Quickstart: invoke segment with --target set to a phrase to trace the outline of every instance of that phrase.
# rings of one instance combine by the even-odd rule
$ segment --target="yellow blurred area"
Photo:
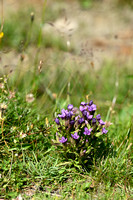
[[[3,38],[4,34],[3,32],[0,32],[0,40]]]

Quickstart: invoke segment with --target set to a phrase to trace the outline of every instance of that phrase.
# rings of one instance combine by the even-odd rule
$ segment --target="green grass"
[[[86,199],[97,199],[101,200],[110,199],[133,199],[133,158],[132,154],[133,132],[133,127],[132,123],[133,119],[133,90],[132,67],[122,65],[120,68],[115,61],[110,62],[106,60],[98,71],[90,67],[86,70],[81,69],[82,65],[70,60],[64,63],[64,58],[68,49],[64,41],[60,41],[50,34],[44,38],[39,39],[40,35],[41,27],[36,20],[31,25],[29,13],[19,11],[12,21],[9,19],[5,21],[3,30],[5,35],[0,44],[1,51],[4,55],[4,49],[15,50],[19,56],[24,53],[29,58],[26,71],[21,67],[25,65],[25,60],[16,64],[16,69],[10,74],[3,77],[1,73],[0,86],[0,150],[0,198],[11,199],[16,198],[20,193],[26,199],[75,199],[79,200]],[[55,112],[58,112],[70,102],[75,106],[79,106],[81,101],[87,101],[86,96],[90,99],[94,100],[102,116],[103,120],[107,119],[113,123],[109,128],[106,143],[109,149],[107,156],[99,159],[94,159],[92,164],[89,168],[88,172],[80,166],[74,167],[71,161],[66,161],[58,155],[56,147],[52,145],[51,139],[54,137],[56,127],[54,123]],[[32,103],[26,102],[26,94],[33,93],[35,99]],[[38,67],[40,60],[44,60],[41,73],[39,72]],[[46,12],[46,21],[53,18]],[[27,196],[30,191],[32,193],[31,197]],[[76,50],[71,53],[76,56]],[[8,107],[2,108],[3,103]],[[116,102],[112,103],[115,96]],[[29,28],[25,33],[25,27]],[[21,27],[18,25],[21,20]],[[26,18],[22,21],[22,16]],[[20,45],[23,40],[23,46]],[[4,89],[1,85],[4,84]],[[58,11],[55,16],[59,14]]]

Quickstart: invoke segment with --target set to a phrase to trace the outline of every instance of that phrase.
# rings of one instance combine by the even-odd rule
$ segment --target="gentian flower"
[[[78,121],[79,124],[82,124],[84,122],[84,118],[80,118]]]
[[[76,132],[73,134],[71,134],[72,138],[77,140],[79,137],[78,133]]]
[[[99,113],[96,117],[97,120],[100,120],[101,119],[101,115]]]
[[[94,112],[97,108],[96,106],[97,105],[93,104],[91,106]]]
[[[62,118],[60,119],[65,119],[66,115],[66,111],[67,110],[63,109],[61,111],[62,114],[59,114],[58,117]]]
[[[86,161],[86,157],[89,158],[89,156],[92,160],[93,156],[93,148],[91,151],[90,146],[91,146],[96,149],[96,153],[100,150],[98,149],[103,147],[98,142],[102,139],[96,137],[100,134],[104,135],[103,136],[108,133],[108,130],[106,130],[107,122],[106,123],[101,119],[101,115],[99,114],[94,113],[97,109],[96,105],[95,104],[94,105],[92,99],[89,103],[81,102],[82,103],[78,106],[80,107],[74,107],[72,104],[68,104],[67,109],[62,109],[60,113],[58,114],[57,118],[54,119],[56,124],[57,124],[55,128],[57,129],[56,136],[56,144],[53,139],[53,141],[56,146],[59,142],[66,156],[66,158],[73,158],[76,160],[80,159],[80,155],[83,159],[84,165]],[[66,152],[65,144],[66,145],[68,145],[68,152]],[[71,154],[68,153],[70,152]]]
[[[105,125],[105,123],[101,118],[99,121],[100,126],[101,125]]]
[[[89,105],[90,106],[94,103],[92,102],[94,101],[90,100]]]
[[[88,104],[84,102],[80,102],[82,103],[79,105],[85,106]]]
[[[88,111],[87,114],[87,116],[86,116],[88,120],[91,120],[93,117],[93,115],[89,115]]]
[[[55,121],[58,126],[60,123],[58,118],[56,118]]]
[[[89,130],[86,126],[84,129],[84,133],[82,134],[86,135],[90,135],[92,130],[92,128],[90,129]]]
[[[73,105],[71,104],[70,104],[67,106],[68,110],[72,110],[73,109]]]
[[[72,119],[69,123],[70,125],[74,125],[75,121],[73,120]]]
[[[79,109],[81,112],[85,111],[86,109],[86,107],[80,106]]]
[[[67,140],[68,139],[63,136],[60,140],[59,138],[60,143],[65,143]]]
[[[69,110],[62,109],[61,112],[63,114],[59,114],[58,117],[62,118],[60,119],[70,118],[71,118],[71,117],[73,113],[72,111],[67,111]]]
[[[104,128],[102,128],[102,133],[105,134],[109,131]]]
[[[88,106],[89,113],[90,112],[95,111],[97,108],[95,104],[90,105],[92,106]]]
[[[71,118],[73,114],[73,113],[74,112],[70,111],[66,113],[66,117],[67,119],[71,119]]]
[[[87,116],[87,111],[85,110],[82,112],[83,116]],[[89,114],[89,113],[88,112],[88,114]]]
[[[92,122],[93,125],[96,124],[96,119],[94,118],[93,117]]]

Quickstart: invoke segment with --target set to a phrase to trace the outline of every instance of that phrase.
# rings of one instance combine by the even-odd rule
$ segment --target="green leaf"
[[[59,174],[63,174],[66,170],[64,167],[63,169],[59,170]]]
[[[101,132],[98,132],[94,135],[97,137],[101,136]]]
[[[133,78],[133,74],[131,75],[127,75],[126,78]]]
[[[89,189],[91,184],[93,183],[91,182],[86,182],[88,183],[84,183],[82,187],[83,187],[83,190],[88,190]]]

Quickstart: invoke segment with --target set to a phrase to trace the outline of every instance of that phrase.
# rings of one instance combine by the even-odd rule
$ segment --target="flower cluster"
[[[58,144],[63,144],[63,150],[64,148],[66,152],[68,148],[70,150],[74,153],[76,151],[80,157],[91,151],[87,149],[94,149],[94,145],[95,147],[99,137],[100,136],[104,134],[107,134],[108,130],[105,129],[106,124],[101,118],[101,114],[96,114],[97,106],[93,103],[92,99],[89,103],[81,102],[79,108],[75,107],[71,104],[67,105],[67,109],[62,109],[60,115],[59,113],[56,119],[55,117],[55,121],[57,125],[56,142],[60,143]]]
[[[56,123],[59,127],[59,133],[60,131],[60,126],[62,126],[61,120],[64,120],[65,124],[64,122],[65,130],[70,133],[69,134],[68,137],[70,136],[71,137],[76,140],[80,139],[81,137],[81,136],[85,135],[88,136],[93,135],[98,132],[102,132],[100,133],[105,134],[109,131],[105,129],[105,122],[101,119],[101,115],[99,114],[96,115],[96,117],[94,117],[95,112],[97,108],[95,104],[94,105],[92,99],[89,103],[81,102],[79,109],[73,107],[72,103],[68,105],[67,110],[63,109],[61,110],[61,114],[58,114],[58,116],[55,120]],[[66,143],[68,140],[69,139],[64,137],[66,136],[66,133],[65,136],[61,136],[63,137],[59,140],[61,143]],[[73,134],[71,133],[72,131],[73,133]]]

